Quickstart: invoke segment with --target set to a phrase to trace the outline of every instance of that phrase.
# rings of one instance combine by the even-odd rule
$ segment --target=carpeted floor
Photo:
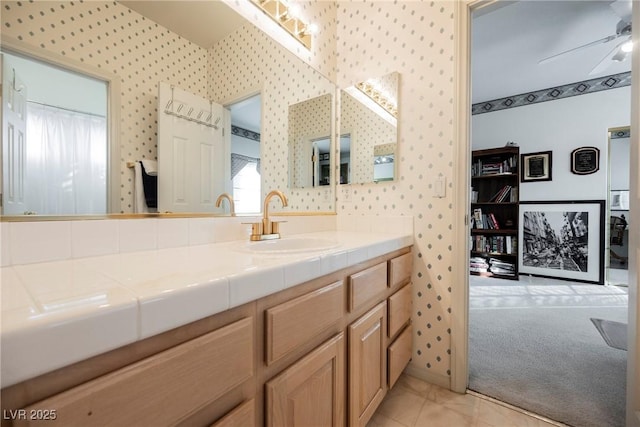
[[[590,319],[595,318],[627,322],[627,288],[580,284],[558,280],[522,277],[520,281],[489,279],[472,276],[470,280],[470,389],[563,423],[578,427],[624,426],[627,352],[608,346]]]

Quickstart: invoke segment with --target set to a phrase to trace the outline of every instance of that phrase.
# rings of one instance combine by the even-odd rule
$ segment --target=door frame
[[[469,161],[471,148],[470,135],[471,106],[471,14],[478,9],[498,4],[498,0],[461,0],[454,3],[454,59],[456,57],[454,97],[457,101],[454,108],[454,174],[456,181],[453,190],[454,207],[453,212],[455,225],[452,259],[461,259],[467,261],[459,264],[453,271],[451,327],[451,368],[450,389],[463,394],[467,390],[469,370],[468,364],[469,316],[469,279],[468,270],[469,250],[469,233],[468,208],[470,201],[470,190]],[[629,249],[629,315],[627,382],[627,427],[640,426],[640,358],[636,333],[640,328],[640,295],[638,291],[638,264],[640,264],[640,236],[630,235]],[[639,164],[640,154],[638,139],[640,132],[640,97],[632,97],[631,112],[631,164]],[[630,184],[630,218],[640,218],[640,168],[636,167],[631,169]],[[633,32],[632,78],[631,93],[640,93],[640,31]],[[633,26],[640,29],[640,6],[633,1]]]

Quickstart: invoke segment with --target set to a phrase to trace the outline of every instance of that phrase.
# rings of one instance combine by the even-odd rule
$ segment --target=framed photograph
[[[611,190],[610,195],[610,210],[616,210],[629,211],[629,190]]]
[[[546,151],[544,152],[531,153],[525,154],[521,154],[520,159],[521,163],[520,166],[521,174],[520,181],[523,182],[548,181],[552,181],[552,151]]]
[[[564,201],[520,202],[519,209],[519,274],[530,274],[535,276],[548,277],[589,283],[604,284],[604,231],[605,221],[604,214],[605,200],[595,200],[591,201]]]

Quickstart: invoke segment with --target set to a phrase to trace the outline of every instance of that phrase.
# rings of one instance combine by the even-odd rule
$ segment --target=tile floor
[[[525,414],[474,394],[458,394],[408,375],[403,374],[394,387],[387,395],[366,427],[493,427],[540,427],[563,426],[563,424],[548,422],[536,417]]]

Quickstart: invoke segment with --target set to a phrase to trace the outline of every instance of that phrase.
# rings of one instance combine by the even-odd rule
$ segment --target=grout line
[[[491,397],[477,392],[469,389],[467,389],[466,393],[487,401],[507,408],[547,423],[559,427],[570,427],[567,425],[559,422],[546,417],[526,410],[510,404]]]

